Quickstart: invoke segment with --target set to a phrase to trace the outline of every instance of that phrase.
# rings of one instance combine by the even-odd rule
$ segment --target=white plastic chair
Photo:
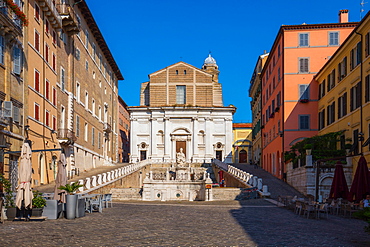
[[[98,195],[96,199],[91,199],[90,202],[90,212],[93,212],[95,210],[100,212],[101,213],[103,208],[102,195]]]
[[[105,202],[105,206],[107,209],[110,202],[111,206],[112,207],[113,207],[112,200],[112,194],[104,194],[104,196],[102,200],[104,204]]]

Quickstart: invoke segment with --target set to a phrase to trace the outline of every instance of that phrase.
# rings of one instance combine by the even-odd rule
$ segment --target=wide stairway
[[[275,177],[271,174],[261,168],[256,168],[255,169],[253,165],[245,164],[238,164],[234,163],[236,164],[229,164],[237,168],[254,175],[263,180],[263,184],[268,186],[269,191],[272,195],[270,197],[274,199],[278,199],[279,196],[283,197],[290,196],[294,197],[295,196],[300,197],[300,198],[305,196],[303,195],[293,187],[286,183],[282,180]]]

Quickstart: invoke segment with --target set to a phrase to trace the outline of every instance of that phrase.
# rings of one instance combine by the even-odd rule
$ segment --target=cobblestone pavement
[[[20,222],[6,222],[0,225],[0,246],[370,246],[370,235],[364,232],[362,228],[366,225],[364,221],[329,215],[329,219],[307,219],[297,215],[286,209],[277,207],[262,199],[239,202],[235,201],[211,202],[140,202],[114,203],[113,208],[104,209],[102,213],[93,213],[81,218],[71,220],[63,219],[42,221]]]

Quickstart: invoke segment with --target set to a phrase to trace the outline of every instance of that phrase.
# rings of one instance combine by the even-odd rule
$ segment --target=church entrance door
[[[216,151],[216,159],[222,161],[222,151]]]
[[[183,152],[186,156],[187,153],[186,152],[186,141],[176,141],[176,153],[180,152],[180,148],[184,149],[183,150]]]
[[[247,163],[247,160],[248,156],[246,151],[245,150],[241,150],[239,153],[239,163]]]

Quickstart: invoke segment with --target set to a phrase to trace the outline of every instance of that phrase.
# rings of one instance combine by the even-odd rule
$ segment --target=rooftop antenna
[[[360,16],[360,21],[362,18],[362,14],[364,11],[364,5],[368,2],[364,2],[364,0],[362,0],[360,4],[361,5]]]

